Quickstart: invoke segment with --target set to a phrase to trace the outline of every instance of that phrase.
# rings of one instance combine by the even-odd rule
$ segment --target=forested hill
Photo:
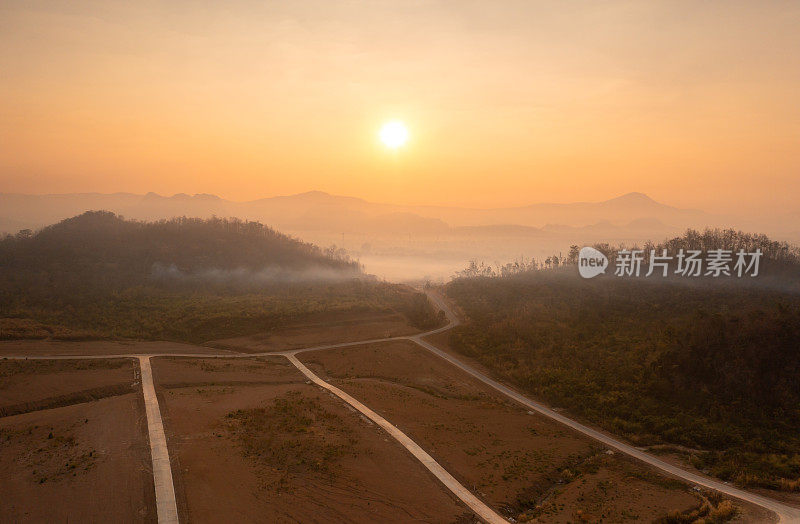
[[[267,271],[285,271],[293,274],[356,275],[361,272],[359,264],[351,260],[342,252],[332,249],[324,251],[316,246],[291,238],[257,222],[215,218],[210,219],[176,218],[154,222],[131,221],[106,211],[91,211],[45,228],[37,233],[25,232],[0,240],[0,274],[6,289],[11,285],[47,286],[51,288],[121,288],[150,283],[159,278],[230,274],[244,275]]]
[[[446,292],[462,309],[469,321],[450,332],[452,348],[477,360],[520,389],[627,438],[636,445],[683,455],[694,467],[743,486],[800,492],[800,294],[771,286],[744,284],[762,279],[695,280],[600,278],[588,280],[569,269],[529,271],[492,278],[483,276],[458,278],[447,285]]]
[[[93,338],[168,340],[197,343],[226,338],[270,333],[277,327],[327,315],[402,314],[411,325],[426,330],[440,321],[424,295],[404,286],[386,283],[364,274],[359,264],[349,259],[343,251],[332,248],[325,250],[289,237],[259,223],[230,219],[202,219],[178,218],[156,222],[129,221],[109,212],[88,212],[33,233],[26,232],[0,239],[0,340],[50,338],[71,340]]]

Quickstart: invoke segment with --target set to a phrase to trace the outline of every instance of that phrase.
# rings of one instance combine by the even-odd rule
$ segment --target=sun
[[[392,149],[396,149],[402,146],[407,142],[409,135],[408,130],[404,123],[400,121],[394,120],[386,123],[380,128],[379,136],[384,145]]]

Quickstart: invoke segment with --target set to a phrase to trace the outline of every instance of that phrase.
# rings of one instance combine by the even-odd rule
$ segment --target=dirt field
[[[739,515],[729,522],[747,522],[760,523],[775,522],[774,514],[758,506],[738,501],[733,501]],[[462,361],[490,376],[491,372],[476,360],[452,350],[449,345],[450,332],[444,332],[424,338],[438,348],[455,356]],[[703,473],[696,469],[689,461],[686,455],[680,455],[669,453],[662,453],[655,447],[651,449],[646,449],[669,463],[701,475]],[[789,493],[762,489],[752,489],[752,491],[767,497],[782,501],[791,505],[800,505],[800,494]]]
[[[159,357],[151,359],[155,384],[161,388],[171,389],[178,387],[213,385],[261,384],[262,385],[299,382],[303,378],[292,364],[282,356],[270,356],[272,357],[224,358],[204,359],[176,357]]]
[[[43,409],[63,406],[137,391],[134,386],[136,366],[132,359],[115,359],[107,360],[0,360],[0,416],[8,416]]]
[[[283,357],[197,358],[169,356],[152,358],[154,379],[165,424],[181,521],[200,522],[475,522],[475,517],[399,444],[335,397],[314,386]],[[501,513],[522,522],[618,522],[651,521],[676,512],[687,513],[709,503],[705,495],[664,477],[540,415],[529,412],[408,340],[303,353],[297,356],[313,370],[377,411],[416,441],[460,481]],[[167,342],[68,342],[32,340],[0,342],[0,515],[0,521],[156,521],[149,449],[137,367],[134,359],[4,360],[1,355],[84,355],[219,353],[220,349]],[[349,314],[280,329],[268,335],[216,341],[215,345],[247,352],[271,351],[415,333],[399,315],[357,316]],[[718,514],[739,512],[734,522],[767,522],[765,511],[712,497],[711,506]],[[447,332],[430,338],[446,350]]]
[[[207,347],[175,342],[155,341],[114,341],[106,340],[84,341],[32,340],[5,340],[0,342],[0,359],[3,355],[10,356],[53,356],[96,355],[149,354],[169,354],[182,353],[199,354],[220,353],[220,349],[212,349]]]
[[[0,505],[0,522],[156,522],[155,504],[148,443],[142,402],[139,394],[132,393],[94,401],[0,418],[0,491],[3,501]]]
[[[153,359],[153,367],[175,473],[176,491],[182,516],[193,522],[239,521],[244,522],[473,522],[472,516],[409,454],[385,434],[330,395],[311,385],[283,358],[264,360]]]
[[[329,379],[383,415],[414,439],[454,475],[502,513],[520,521],[559,522],[602,521],[608,522],[651,521],[672,512],[692,510],[702,503],[701,497],[682,483],[665,478],[537,414],[527,413],[465,374],[406,340],[386,343],[299,354],[300,359],[323,377]]]
[[[263,352],[293,349],[345,342],[402,336],[418,333],[418,330],[408,325],[402,315],[393,313],[383,314],[346,313],[317,315],[308,321],[301,324],[282,327],[271,332],[258,335],[217,340],[208,343],[215,347],[245,352]]]
[[[155,521],[155,507],[149,450],[141,395],[135,383],[138,378],[134,361],[130,359],[107,360],[34,360],[22,361],[0,360],[0,492],[4,496],[0,508],[0,521],[53,522],[63,521],[128,522]]]

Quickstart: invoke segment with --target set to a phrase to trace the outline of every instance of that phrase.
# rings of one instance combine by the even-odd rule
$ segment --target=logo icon
[[[582,247],[579,253],[578,262],[579,275],[584,278],[592,278],[602,273],[604,273],[609,264],[608,259],[602,252],[592,247]]]

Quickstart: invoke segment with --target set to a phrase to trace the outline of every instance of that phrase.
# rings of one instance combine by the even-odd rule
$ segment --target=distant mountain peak
[[[199,200],[213,201],[217,201],[222,200],[219,196],[212,194],[202,193],[198,193],[194,195],[194,199]]]
[[[336,195],[318,190],[314,190],[306,192],[283,196],[271,197],[253,201],[252,202],[285,201],[311,202],[313,203],[364,204],[369,204],[361,198]]]
[[[177,193],[170,196],[163,196],[154,192],[149,192],[143,196],[143,199],[148,200],[161,200],[184,201],[218,201],[222,200],[220,197],[212,194],[200,193],[192,195],[185,193]]]
[[[642,203],[653,204],[659,204],[654,200],[645,194],[637,191],[632,191],[616,198],[612,198],[611,200],[607,200],[607,202],[624,202],[642,204]]]
[[[657,202],[647,195],[641,192],[631,192],[621,196],[611,199],[605,202],[629,203],[644,204],[642,203],[653,204],[659,204]]]

